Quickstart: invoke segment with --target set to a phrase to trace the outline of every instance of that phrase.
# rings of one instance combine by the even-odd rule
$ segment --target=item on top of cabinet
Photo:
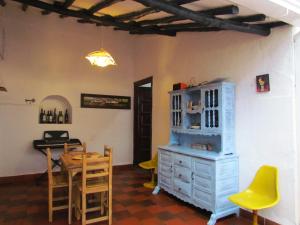
[[[189,83],[187,87],[187,88],[191,88],[197,86],[196,80],[195,77],[192,77],[189,81]]]
[[[211,151],[212,149],[212,145],[210,144],[205,144],[197,143],[193,143],[195,144],[191,144],[191,148],[202,150],[206,150]]]
[[[186,89],[187,88],[187,84],[183,83],[180,82],[180,83],[173,84],[173,90],[177,90]]]

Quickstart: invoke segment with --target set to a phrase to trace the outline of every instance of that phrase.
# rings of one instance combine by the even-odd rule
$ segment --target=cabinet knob
[[[182,162],[180,159],[179,163],[181,164]]]
[[[182,174],[177,175],[180,177],[182,177]]]
[[[178,191],[181,191],[181,188],[178,188]]]

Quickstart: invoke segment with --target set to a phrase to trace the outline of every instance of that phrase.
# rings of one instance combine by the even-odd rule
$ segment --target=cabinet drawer
[[[213,183],[211,179],[209,179],[201,177],[195,175],[194,178],[194,185],[196,189],[197,187],[197,189],[205,191],[209,193],[214,193]]]
[[[207,160],[197,159],[195,159],[194,164],[194,172],[197,176],[209,179],[213,179],[211,178],[214,177],[214,168],[213,163]]]
[[[191,181],[191,173],[192,173],[190,169],[178,166],[174,166],[174,176],[179,179],[185,182],[190,183]]]
[[[237,166],[236,161],[228,161],[226,162],[220,163],[217,167],[217,177],[220,179],[236,176],[237,176]]]
[[[188,168],[191,168],[191,157],[186,156],[178,154],[175,154],[174,157],[174,164],[177,165]]]
[[[213,195],[209,193],[196,189],[193,189],[193,198],[195,202],[199,207],[204,208],[208,210],[210,210],[212,209],[213,201]]]
[[[171,166],[167,166],[163,164],[160,164],[159,167],[159,173],[166,177],[167,177],[171,178],[172,174],[172,168]]]
[[[159,178],[159,183],[169,187],[171,186],[172,182],[171,178],[163,176],[164,175],[160,175]]]
[[[186,183],[182,181],[175,178],[174,181],[174,191],[178,192],[185,195],[189,197],[191,196],[191,183]]]
[[[171,153],[163,152],[161,150],[160,154],[160,158],[159,161],[160,159],[159,163],[161,164],[170,165],[171,167],[172,161],[172,157]]]
[[[218,194],[222,193],[237,192],[238,182],[236,177],[232,177],[227,179],[217,180],[217,186],[216,184],[217,192]]]

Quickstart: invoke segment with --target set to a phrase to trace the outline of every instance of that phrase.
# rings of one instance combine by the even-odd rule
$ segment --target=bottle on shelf
[[[52,121],[52,123],[57,123],[57,119],[56,108],[54,110]]]
[[[41,110],[39,117],[39,123],[43,123],[43,118],[44,112],[42,107]]]
[[[49,123],[50,115],[49,109],[47,112],[46,119],[46,123]]]
[[[46,123],[47,121],[47,117],[46,112],[44,109],[43,112],[42,123]]]
[[[63,122],[63,116],[62,111],[59,111],[58,118],[57,120],[59,124],[62,124]]]
[[[52,123],[53,121],[52,109],[51,111],[50,109],[49,118],[49,123]]]
[[[69,117],[67,109],[66,109],[64,117],[64,123],[67,123],[65,124],[69,123]]]

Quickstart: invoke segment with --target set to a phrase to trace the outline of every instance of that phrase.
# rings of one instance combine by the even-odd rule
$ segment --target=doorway
[[[151,159],[152,146],[152,92],[153,80],[152,76],[147,78],[139,81],[134,82],[134,147],[133,164],[137,164],[141,162],[146,161]]]

